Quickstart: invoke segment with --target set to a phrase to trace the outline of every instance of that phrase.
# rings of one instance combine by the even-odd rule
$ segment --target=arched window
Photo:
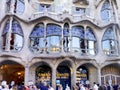
[[[86,45],[85,43],[86,47],[86,50],[87,48],[86,53],[87,53],[91,55],[95,55],[96,51],[96,45],[97,41],[95,36],[94,33],[93,33],[91,28],[89,27],[88,26],[85,32],[85,37],[86,43],[85,41]]]
[[[58,25],[52,24],[48,24],[46,30],[47,44],[47,51],[50,52],[56,52],[60,51],[60,40],[62,32],[62,30],[60,26]]]
[[[115,36],[117,36],[114,30],[113,31],[113,27],[111,27],[107,29],[104,34],[102,41],[103,52],[107,55],[116,55],[117,54],[117,50],[118,46],[117,41],[115,38]]]
[[[63,34],[64,38],[63,43],[63,47],[65,52],[69,52],[70,50],[70,43],[69,38],[70,40],[70,35],[69,24],[67,23],[64,24]]]
[[[101,11],[101,18],[104,22],[108,22],[111,21],[111,20],[113,16],[113,11],[110,5],[110,2],[107,0],[103,3],[103,5]]]
[[[13,10],[15,10],[13,12],[17,14],[22,14],[24,12],[25,6],[24,0],[15,0],[14,2],[11,0],[7,0],[6,2],[6,6],[7,12],[10,12],[10,8],[13,3],[14,6]]]
[[[72,35],[72,51],[75,52],[80,52],[80,54],[83,50],[82,51],[83,48],[81,47],[85,44],[83,44],[84,39],[83,41],[84,37],[84,28],[81,26],[75,26],[71,28],[73,29],[71,31]]]
[[[44,49],[44,25],[41,23],[40,23],[36,25],[33,30],[30,36],[30,47],[33,52],[38,53],[42,53]]]
[[[12,21],[12,24],[11,31],[9,31],[10,29],[10,21],[8,20],[5,26],[2,34],[3,40],[3,50],[6,50],[6,48],[10,48],[10,50],[16,51],[20,51],[22,49],[23,45],[23,34],[22,29],[18,22],[15,20]],[[10,41],[10,45],[8,45],[8,41]],[[12,38],[9,38],[9,34],[11,37]],[[9,46],[11,47],[8,47]]]

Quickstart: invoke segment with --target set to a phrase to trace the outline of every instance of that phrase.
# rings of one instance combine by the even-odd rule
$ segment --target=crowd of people
[[[19,83],[18,82],[17,86],[13,80],[10,84],[7,84],[7,81],[2,81],[0,86],[0,90],[56,90],[50,85],[49,85],[45,82],[43,82],[39,84],[34,84],[33,82],[29,82],[28,85],[29,86],[25,86]],[[71,87],[67,84],[66,83],[66,87],[67,88],[63,89],[62,84],[57,85],[57,90],[120,90],[120,86],[118,85],[114,85],[112,86],[108,84],[106,86],[105,84],[101,86],[95,82],[94,81],[93,86],[91,86],[88,84],[85,85],[81,83],[77,83],[76,85]]]

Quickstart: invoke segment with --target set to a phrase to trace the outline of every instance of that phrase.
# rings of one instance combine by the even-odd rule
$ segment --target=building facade
[[[29,81],[33,81],[35,83],[46,82],[56,88],[57,85],[60,84],[65,88],[66,84],[67,84],[71,87],[77,83],[77,82],[88,83],[92,84],[94,82],[101,84],[108,84],[112,85],[116,84],[120,84],[120,23],[120,0],[68,0],[51,0],[1,0],[0,3],[1,4],[0,9],[0,43],[1,48],[0,51],[0,80],[6,80],[9,82],[13,80],[17,83],[23,83],[27,86]]]

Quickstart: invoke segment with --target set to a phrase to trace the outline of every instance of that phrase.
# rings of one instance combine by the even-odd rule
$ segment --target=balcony
[[[87,0],[73,0],[73,3],[76,4],[85,5],[89,5],[89,1]]]

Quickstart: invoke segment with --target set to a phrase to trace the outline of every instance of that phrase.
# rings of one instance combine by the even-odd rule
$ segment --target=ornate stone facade
[[[113,84],[120,84],[120,69],[119,71],[120,65],[120,33],[119,31],[120,29],[119,25],[120,21],[120,0],[69,0],[69,2],[66,0],[48,0],[44,1],[36,0],[1,0],[0,13],[0,32],[1,36],[0,40],[1,44],[0,55],[0,80],[6,79],[9,83],[13,78],[8,78],[9,75],[13,75],[11,76],[17,78],[13,80],[17,80],[19,79],[24,82],[25,85],[28,85],[28,82],[32,80],[34,83],[38,83],[41,81],[45,81],[51,84],[55,88],[60,82],[64,87],[67,83],[71,87],[81,80],[84,83],[89,80],[91,84],[95,81],[100,84],[108,83],[112,85]],[[17,74],[16,77],[12,74]]]

